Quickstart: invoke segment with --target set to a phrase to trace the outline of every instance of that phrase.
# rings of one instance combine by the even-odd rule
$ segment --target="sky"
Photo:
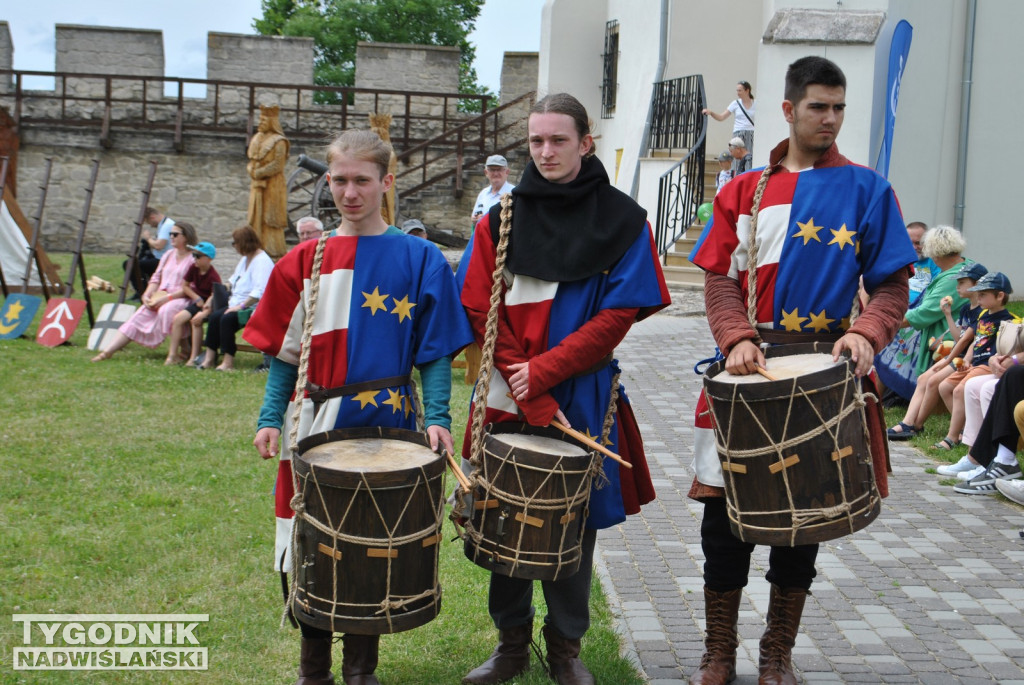
[[[261,14],[261,0],[175,0],[171,2],[141,2],[137,0],[36,0],[46,7],[43,12],[35,2],[7,0],[0,12],[0,20],[8,22],[14,47],[13,69],[53,71],[55,67],[54,44],[55,24],[80,24],[162,30],[165,58],[165,75],[172,77],[206,78],[206,55],[207,31],[253,34],[252,20]],[[478,79],[495,93],[499,91],[502,56],[505,51],[526,52],[539,50],[540,22],[543,0],[486,0],[469,41],[476,46],[476,67]]]

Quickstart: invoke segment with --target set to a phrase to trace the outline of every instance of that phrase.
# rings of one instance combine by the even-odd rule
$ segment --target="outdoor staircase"
[[[703,288],[704,282],[704,272],[689,261],[688,256],[695,245],[704,227],[698,220],[690,226],[682,236],[675,241],[671,249],[665,253],[663,269],[666,280],[670,284],[688,287]],[[704,176],[704,196],[708,202],[715,196],[716,179],[718,171],[717,164],[715,169],[706,169]]]

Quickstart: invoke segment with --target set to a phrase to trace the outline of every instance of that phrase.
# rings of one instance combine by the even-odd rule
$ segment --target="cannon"
[[[328,186],[326,173],[328,168],[326,163],[309,157],[304,154],[300,154],[297,161],[297,167],[287,178],[287,187],[288,241],[292,243],[297,242],[298,238],[295,222],[305,216],[315,216],[323,222],[325,230],[333,229],[340,223],[340,214],[335,206]]]

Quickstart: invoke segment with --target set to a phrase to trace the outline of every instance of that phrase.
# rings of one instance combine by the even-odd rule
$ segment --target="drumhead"
[[[525,449],[537,453],[555,456],[583,457],[589,453],[577,445],[561,440],[542,436],[519,433],[491,433],[488,437],[503,444],[516,449]]]
[[[350,472],[387,472],[399,470],[419,468],[435,461],[438,457],[429,447],[401,440],[374,438],[358,438],[330,442],[310,448],[302,455],[305,462],[319,468]]]
[[[825,353],[809,353],[770,357],[766,357],[766,370],[778,380],[790,379],[806,375],[834,367],[845,363],[842,358],[837,362],[833,361],[832,355]],[[715,381],[726,383],[741,384],[770,382],[762,374],[736,375],[731,374],[723,368],[722,372],[714,377]]]

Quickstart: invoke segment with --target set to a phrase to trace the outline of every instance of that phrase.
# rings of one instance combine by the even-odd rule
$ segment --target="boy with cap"
[[[732,179],[733,175],[731,171],[732,163],[732,157],[729,151],[723,151],[717,158],[720,170],[716,179],[716,195],[719,193],[726,183]]]
[[[164,365],[175,365],[197,355],[202,343],[202,327],[193,328],[191,349],[185,357],[179,356],[179,349],[186,329],[195,316],[205,318],[207,310],[204,311],[204,305],[212,296],[214,284],[223,282],[211,261],[216,257],[216,247],[206,240],[187,247],[192,253],[194,263],[189,268],[184,277],[183,290],[189,303],[186,308],[176,314],[172,322],[168,355]]]
[[[948,332],[955,344],[949,354],[939,359],[917,378],[916,385],[904,418],[896,425],[888,429],[887,434],[889,440],[897,441],[908,440],[923,431],[924,423],[934,410],[940,398],[939,384],[957,371],[954,361],[972,344],[981,308],[978,304],[978,293],[970,291],[987,271],[986,267],[977,262],[965,262],[956,275],[957,282],[956,291],[958,296],[967,300],[962,306],[956,321],[952,319],[951,310],[954,299],[950,296],[944,297],[939,305],[949,325]],[[957,470],[947,473],[942,471],[948,467],[941,467],[936,471],[944,475],[953,476],[969,467],[960,468],[958,463],[947,468]],[[974,468],[976,464],[970,464],[969,468]]]
[[[939,394],[952,415],[946,436],[932,447],[936,449],[947,450],[960,444],[960,438],[965,422],[964,390],[966,381],[975,377],[991,373],[988,364],[990,358],[995,354],[997,333],[1001,323],[1014,318],[1012,314],[1004,308],[1012,289],[1008,278],[1000,272],[988,272],[967,292],[976,293],[981,311],[975,327],[967,330],[974,336],[973,344],[964,356],[963,366],[939,384]]]
[[[512,191],[515,186],[508,182],[509,169],[507,160],[504,156],[496,154],[488,157],[485,163],[485,174],[490,184],[479,192],[477,197],[471,219],[474,227],[481,217],[488,212],[490,208],[500,200],[501,196]]]

